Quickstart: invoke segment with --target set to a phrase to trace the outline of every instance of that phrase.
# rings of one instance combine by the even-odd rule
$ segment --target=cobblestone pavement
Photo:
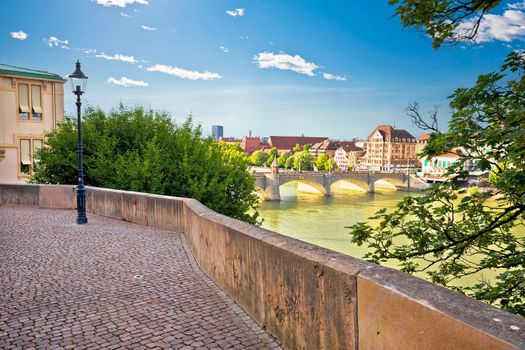
[[[132,349],[145,348],[198,349],[279,349],[279,345],[211,281],[197,266],[183,235],[132,224],[89,214],[89,225],[75,225],[75,211],[54,210],[20,207],[0,206],[0,349]]]

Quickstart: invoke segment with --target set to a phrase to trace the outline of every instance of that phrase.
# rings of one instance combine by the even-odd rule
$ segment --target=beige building
[[[363,149],[356,146],[355,142],[348,141],[346,142],[341,142],[339,148],[335,151],[334,159],[339,169],[343,171],[351,170],[355,170],[358,162],[359,157],[363,155],[364,153]]]
[[[61,76],[47,72],[0,64],[0,183],[25,183],[33,171],[35,151],[41,147],[45,132],[52,130],[64,118],[64,94],[63,85],[65,81]]]
[[[389,125],[379,125],[369,136],[366,143],[366,151],[365,166],[368,170],[379,171],[389,171],[397,169],[414,167],[417,165],[416,146],[417,142],[414,136],[405,130],[395,128]]]

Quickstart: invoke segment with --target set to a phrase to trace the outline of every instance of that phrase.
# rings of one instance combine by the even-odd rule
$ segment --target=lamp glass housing
[[[76,64],[76,68],[74,72],[68,76],[71,84],[72,92],[75,93],[80,92],[78,93],[83,94],[86,90],[88,77],[81,71],[81,65],[79,61],[77,61]]]

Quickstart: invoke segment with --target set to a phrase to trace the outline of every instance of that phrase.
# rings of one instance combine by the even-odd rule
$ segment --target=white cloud
[[[65,49],[70,49],[68,45],[69,44],[68,40],[61,40],[56,37],[52,36],[47,39],[47,43],[49,47],[59,47]]]
[[[328,80],[345,81],[347,80],[347,77],[345,76],[339,76],[328,73],[323,73],[323,78]]]
[[[126,7],[127,5],[131,5],[135,3],[143,5],[148,5],[150,1],[146,0],[96,0],[96,3],[103,6],[108,7]]]
[[[264,52],[260,53],[253,57],[253,62],[258,64],[259,68],[275,68],[283,70],[290,70],[302,74],[310,76],[314,76],[315,72],[314,71],[321,67],[313,63],[305,61],[300,55],[293,56],[283,53],[274,54],[273,52]]]
[[[141,80],[133,80],[126,77],[122,77],[119,79],[117,79],[113,77],[109,77],[107,81],[109,84],[113,84],[127,87],[136,86],[148,87],[149,85],[148,83]]]
[[[217,73],[206,71],[202,72],[185,70],[185,69],[160,64],[156,64],[146,69],[149,71],[155,71],[179,77],[183,79],[198,80],[200,79],[205,80],[210,80],[219,79],[222,77]]]
[[[238,8],[234,10],[227,10],[226,13],[231,16],[235,17],[240,16],[244,16],[245,12],[245,9],[243,8]]]
[[[120,16],[125,17],[129,17],[127,18],[132,17],[128,14],[123,12],[120,12]]]
[[[89,54],[95,53],[98,51],[95,49],[85,48],[87,49],[82,49],[84,53]]]
[[[519,9],[517,10],[525,9],[525,0],[523,2],[519,3],[512,4],[508,4],[507,7],[511,9]]]
[[[228,48],[224,46],[220,46],[220,48],[223,52],[228,53],[229,51],[229,49]]]
[[[238,37],[243,40],[245,39],[247,39],[250,38],[246,35],[242,35]]]
[[[143,25],[142,24],[141,28],[148,31],[157,31],[157,28],[155,27],[151,27]]]
[[[477,43],[499,41],[509,42],[521,38],[525,37],[525,13],[514,9],[504,11],[502,15],[485,14],[481,21],[475,38],[474,39]],[[460,35],[468,35],[474,24],[476,19],[469,19],[462,23],[457,29],[457,33]],[[517,6],[522,4],[514,4]]]
[[[100,58],[102,58],[108,60],[113,60],[131,63],[132,64],[134,64],[138,62],[133,56],[128,56],[120,54],[115,54],[111,56],[102,52],[100,53],[95,55],[95,57]]]
[[[10,32],[11,37],[15,39],[22,40],[23,40],[27,39],[29,35],[21,30],[17,32]]]

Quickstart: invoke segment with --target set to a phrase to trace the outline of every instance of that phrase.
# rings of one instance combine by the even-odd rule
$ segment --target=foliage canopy
[[[475,41],[477,35],[484,16],[486,14],[500,4],[502,0],[390,0],[389,4],[394,5],[403,25],[407,27],[412,27],[418,30],[423,31],[433,39],[433,46],[437,48],[445,42],[453,43],[469,41]]]
[[[204,138],[200,126],[195,126],[190,118],[180,125],[173,122],[168,114],[140,108],[126,108],[122,106],[106,114],[99,108],[87,107],[84,112],[82,124],[85,173],[86,185],[126,190],[194,198],[217,212],[252,223],[257,223],[257,201],[254,178],[248,171],[249,158],[238,147]],[[36,156],[40,160],[32,178],[32,182],[60,184],[77,184],[77,127],[76,118],[68,118],[54,130],[48,133],[45,142],[46,146]]]
[[[377,263],[396,260],[404,271],[411,273],[424,271],[434,283],[444,285],[518,314],[525,315],[525,237],[515,235],[513,229],[517,226],[525,227],[525,77],[523,73],[525,62],[523,54],[519,52],[511,52],[499,71],[479,76],[474,87],[457,89],[451,97],[452,116],[448,132],[433,132],[422,154],[430,158],[449,151],[461,150],[461,161],[448,169],[449,180],[431,187],[423,197],[407,197],[398,204],[395,211],[387,214],[385,209],[373,216],[374,223],[359,223],[350,227],[353,234],[352,241],[360,245],[367,243],[372,250],[365,258]],[[452,176],[466,178],[468,174],[463,165],[476,161],[481,170],[490,171],[490,191],[461,191],[453,181]],[[497,281],[492,283],[481,278],[474,285],[460,286],[454,283],[463,277],[490,271],[498,271]]]

